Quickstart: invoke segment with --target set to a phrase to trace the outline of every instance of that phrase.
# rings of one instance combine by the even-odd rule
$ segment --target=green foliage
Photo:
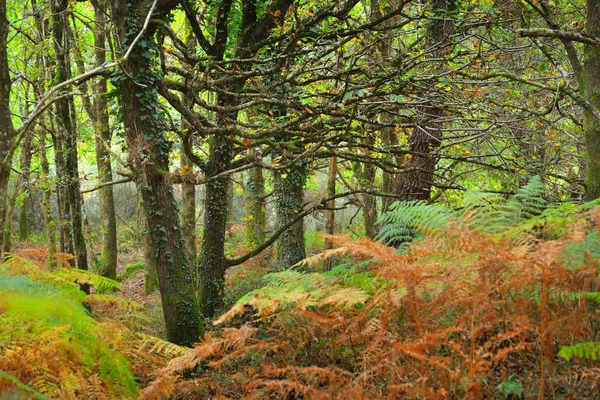
[[[575,345],[562,347],[558,353],[558,355],[568,361],[575,357],[580,358],[591,360],[596,360],[600,359],[600,342],[587,342],[585,343],[579,343]]]
[[[25,395],[28,398],[36,400],[49,400],[49,398],[34,390],[28,386],[23,384],[15,377],[0,370],[0,387],[4,386],[6,382],[14,388],[12,390],[4,391],[2,392],[3,398],[16,400],[26,398]]]
[[[67,390],[63,385],[79,376],[94,375],[99,378],[112,394],[133,397],[137,392],[135,381],[125,358],[114,351],[101,337],[104,327],[89,316],[81,301],[46,283],[32,281],[24,276],[10,276],[0,275],[0,307],[3,311],[0,317],[0,351],[2,355],[2,369],[9,371],[16,366],[17,359],[27,356],[31,364],[30,369],[39,372],[33,388],[43,394],[53,396],[60,390]],[[44,359],[44,354],[54,354],[53,359]]]
[[[416,239],[423,238],[426,234],[434,232],[438,230],[447,224],[454,213],[441,205],[434,204],[430,204],[420,201],[409,201],[407,202],[397,202],[391,205],[389,211],[381,216],[378,222],[382,227],[378,235],[377,239],[389,243],[395,242],[406,243]]]
[[[507,380],[499,384],[497,387],[498,392],[502,397],[504,399],[514,396],[521,398],[523,397],[524,389],[522,384],[518,381],[514,375],[510,375]]]
[[[338,271],[332,274],[312,273],[304,273],[291,270],[281,271],[264,276],[265,285],[243,296],[234,307],[221,317],[217,322],[224,322],[238,315],[242,315],[245,311],[247,306],[251,306],[257,310],[260,315],[268,315],[278,310],[282,310],[289,306],[304,309],[311,307],[318,307],[329,306],[347,308],[362,304],[370,298],[370,294],[360,287],[342,284],[340,279],[333,278],[336,274],[343,275]],[[365,274],[361,276],[359,280],[353,283],[363,287],[368,287],[368,282],[374,282],[374,278]],[[350,279],[346,279],[346,283],[350,283]]]
[[[530,220],[534,217],[543,213],[546,209],[546,202],[544,198],[545,191],[542,180],[538,176],[534,176],[530,181],[507,200],[497,194],[473,190],[466,193],[464,203],[464,213],[461,219],[465,224],[471,228],[482,232],[497,233],[504,232],[523,222]]]
[[[60,268],[53,271],[53,274],[72,282],[76,282],[80,284],[88,284],[94,286],[97,292],[103,293],[104,292],[113,292],[122,290],[122,287],[120,283],[108,278],[93,274],[91,272],[73,268]]]
[[[590,293],[585,293],[585,297],[589,300],[590,300],[598,304],[600,304],[600,292],[588,292]]]
[[[125,270],[123,275],[118,278],[122,281],[126,281],[130,280],[136,276],[139,271],[143,271],[145,266],[144,262],[136,262],[138,263],[133,263],[125,265]]]
[[[325,276],[335,278],[338,284],[357,288],[370,295],[374,295],[377,290],[383,288],[385,285],[385,281],[370,271],[369,262],[352,262],[354,263],[341,264],[334,267],[331,271],[324,273]]]
[[[430,204],[420,201],[397,202],[391,205],[389,211],[381,216],[379,223],[382,227],[377,238],[389,244],[405,244],[431,235],[444,227],[454,218],[460,223],[476,231],[492,233],[506,232],[522,223],[530,221],[535,217],[542,215],[546,209],[546,202],[544,198],[544,185],[540,178],[536,176],[507,200],[498,194],[469,189],[465,194],[462,213],[460,215],[444,206],[436,204]]]

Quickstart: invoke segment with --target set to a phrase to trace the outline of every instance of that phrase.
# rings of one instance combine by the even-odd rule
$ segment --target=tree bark
[[[24,140],[21,147],[21,160],[20,167],[22,175],[22,181],[23,191],[25,191],[25,196],[19,212],[19,241],[26,241],[29,237],[29,224],[27,200],[31,195],[29,186],[30,182],[32,154],[32,136],[30,133]]]
[[[336,190],[337,168],[337,159],[335,156],[329,158],[329,166],[327,188],[327,197],[331,197],[335,196]],[[335,234],[335,209],[336,203],[335,199],[333,199],[328,201],[327,206],[328,210],[326,212],[326,228],[325,230],[327,234],[331,235]],[[331,249],[334,245],[328,239],[326,242],[326,248]]]
[[[209,167],[205,172],[207,179],[204,224],[204,233],[201,247],[199,269],[199,298],[202,314],[206,317],[211,317],[222,304],[227,263],[225,255],[225,237],[226,227],[229,215],[228,204],[228,190],[229,176],[222,177],[215,179],[209,179],[230,169],[232,160],[232,142],[222,134],[215,137],[211,145],[209,158],[210,160]],[[223,107],[232,106],[232,100],[221,94],[218,98],[218,104]],[[226,126],[228,118],[237,119],[237,115],[219,115],[217,119],[220,126]]]
[[[246,220],[246,242],[252,249],[265,242],[266,220],[266,213],[264,201],[264,187],[265,183],[262,168],[258,167],[253,167],[248,172],[248,178],[246,182],[245,198]],[[250,148],[249,153],[250,158],[256,157],[256,151]]]
[[[443,127],[440,120],[445,112],[443,107],[437,101],[434,96],[429,96],[428,105],[422,107],[417,111],[417,115],[422,116],[418,124],[414,129],[409,140],[410,152],[419,153],[410,155],[406,161],[408,170],[400,175],[396,193],[404,200],[429,200],[434,177],[434,170],[437,163],[437,158],[430,154],[434,149],[440,146],[443,134]],[[432,0],[432,13],[435,18],[430,20],[427,32],[427,50],[434,59],[443,59],[448,50],[448,41],[453,32],[455,23],[453,18],[458,5],[456,0]]]
[[[8,64],[7,39],[9,28],[9,24],[6,14],[6,0],[0,0],[0,227],[4,227],[6,222],[6,211],[8,200],[8,187],[12,157],[10,150],[16,135],[12,123],[10,109],[10,102],[11,80]],[[4,229],[0,229],[0,245],[4,240]],[[3,249],[0,248],[0,260],[3,255]]]
[[[78,166],[77,139],[76,129],[72,113],[73,101],[70,97],[56,101],[57,118],[61,129],[59,135],[64,135],[65,166],[66,190],[66,200],[70,213],[72,236],[77,267],[84,270],[88,269],[87,251],[83,231],[83,218]],[[68,0],[58,0],[51,3],[53,16],[52,27],[53,42],[56,55],[56,83],[63,82],[71,78],[70,59],[70,52],[71,48],[69,34],[69,24],[67,14]],[[85,285],[83,290],[90,291]]]
[[[130,162],[138,190],[143,198],[143,207],[148,223],[152,245],[155,250],[156,267],[168,340],[179,345],[191,345],[198,341],[202,329],[195,290],[195,274],[185,251],[185,245],[173,192],[173,185],[169,172],[169,160],[170,144],[166,136],[166,126],[159,108],[157,90],[158,78],[152,70],[153,52],[157,44],[153,36],[156,28],[152,22],[122,66],[126,72],[118,75],[114,82],[119,92]],[[139,33],[154,2],[146,0],[123,2],[114,0],[112,4],[112,15],[118,27],[121,43],[128,47]],[[159,1],[153,14],[154,18],[162,18],[177,6],[178,1]]]
[[[116,219],[113,186],[109,184],[113,179],[113,175],[109,150],[111,143],[112,137],[109,125],[108,106],[105,96],[107,89],[107,82],[105,78],[97,79],[93,88],[94,96],[94,124],[96,135],[96,158],[99,184],[104,185],[98,192],[101,215],[101,226],[103,238],[101,255],[96,268],[98,274],[116,280],[117,270],[117,258],[118,254],[117,243],[117,224]],[[105,1],[100,0],[93,2],[95,14],[96,29],[94,37],[95,51],[95,66],[99,67],[106,62],[106,36]]]
[[[375,64],[385,69],[391,67],[393,43],[393,37],[389,36],[378,40],[378,44],[374,49],[375,54],[374,56]],[[370,18],[372,22],[378,20],[393,9],[398,6],[398,1],[394,0],[386,1],[376,0],[372,0],[370,4]],[[383,127],[379,129],[381,137],[381,142],[385,149],[392,149],[398,145],[398,139],[393,127]],[[393,193],[397,185],[397,175],[384,170],[382,172],[382,188],[384,193]],[[392,197],[383,197],[381,200],[381,214],[385,214],[394,200]],[[394,119],[393,115],[384,111],[379,113],[379,118],[382,122],[389,123]],[[384,156],[386,161],[393,164],[395,157],[389,153]],[[389,27],[394,22],[388,21],[381,25],[385,28]],[[374,224],[371,225],[375,228],[369,230],[372,235],[376,229]],[[381,33],[385,34],[385,30]]]
[[[59,226],[59,244],[61,253],[73,254],[73,242],[71,233],[72,229],[71,213],[67,197],[66,184],[66,159],[64,151],[63,138],[56,130],[54,121],[55,117],[51,115],[50,119],[53,145],[54,149],[54,158],[56,170],[57,182],[56,190]]]
[[[185,240],[185,246],[189,261],[195,264],[197,257],[196,234],[196,191],[195,184],[185,181],[181,184],[182,196],[181,223],[183,235]],[[193,164],[185,154],[184,150],[182,149],[180,157],[181,157],[181,166],[183,173],[192,173],[194,168]]]
[[[52,211],[51,201],[52,191],[49,178],[47,181],[43,182],[42,191],[42,205],[46,230],[48,253],[47,261],[51,268],[55,265],[56,247],[56,230],[54,218]],[[50,177],[50,168],[46,153],[46,132],[40,131],[38,136],[39,140],[39,156],[42,172],[45,177]],[[42,128],[43,130],[45,125],[42,122]]]
[[[600,198],[600,121],[593,115],[586,111],[584,114],[584,126],[586,149],[586,197],[588,201]],[[584,66],[585,76],[585,96],[587,101],[592,104],[595,108],[600,109],[600,47],[586,43],[585,50],[585,62]],[[600,36],[600,2],[597,0],[588,0],[587,9],[587,18],[586,33],[595,37]]]
[[[143,201],[140,196],[139,205],[140,203],[140,217],[144,263],[144,279],[145,293],[149,294],[155,291],[158,287],[158,280],[155,255],[156,251],[154,248],[147,219],[145,216]]]
[[[365,233],[369,239],[374,239],[378,233],[377,224],[378,215],[377,204],[377,200],[374,196],[367,194],[362,194],[361,198],[362,202],[362,208]],[[376,167],[370,163],[365,163],[362,168],[359,179],[362,187],[369,191],[373,191],[375,189]]]
[[[275,184],[274,188],[275,206],[278,227],[284,226],[295,218],[297,214],[301,212],[302,206],[304,202],[304,186],[306,182],[306,167],[303,161],[298,161],[283,172],[276,171],[275,176]],[[306,253],[304,237],[304,226],[303,219],[301,219],[280,236],[277,245],[277,266],[281,269],[286,269],[291,267],[306,258]],[[290,160],[283,160],[284,163]]]

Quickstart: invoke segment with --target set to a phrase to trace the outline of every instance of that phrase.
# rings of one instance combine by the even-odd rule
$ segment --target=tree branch
[[[596,37],[586,34],[582,34],[574,32],[562,31],[563,30],[540,28],[533,29],[520,29],[516,32],[522,37],[546,37],[579,42],[594,46],[600,46],[600,38]]]

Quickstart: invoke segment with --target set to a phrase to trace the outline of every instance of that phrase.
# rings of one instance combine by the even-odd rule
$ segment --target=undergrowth
[[[140,310],[141,306],[120,297],[99,292],[120,290],[120,283],[65,266],[50,270],[42,263],[30,260],[43,258],[43,250],[26,253],[31,259],[13,256],[0,266],[0,393],[11,398],[80,398],[93,399],[136,398],[139,393],[139,388],[149,381],[149,373],[163,366],[167,360],[183,353],[182,349],[156,338],[134,333],[118,322],[117,318],[105,319],[93,318],[97,311],[112,311],[112,315],[127,314]],[[86,296],[80,289],[79,284],[92,284],[96,293]]]
[[[355,258],[355,262],[320,274],[291,270],[269,275],[262,286],[241,298],[236,305],[215,322],[216,326],[201,343],[157,372],[155,381],[142,392],[146,398],[285,398],[300,399],[393,398],[516,398],[532,396],[540,398],[594,398],[600,378],[599,350],[600,320],[595,301],[600,298],[597,256],[600,209],[589,210],[595,205],[573,206],[567,212],[547,209],[543,203],[515,198],[488,203],[489,207],[519,214],[518,223],[509,224],[499,215],[494,226],[485,223],[485,206],[466,208],[461,215],[436,209],[433,218],[414,218],[410,244],[401,250],[364,239],[355,242],[346,237],[326,237],[340,247],[306,262],[315,262],[344,253]],[[583,254],[577,261],[567,262],[570,250]]]
[[[488,193],[470,192],[461,211],[423,203],[397,203],[381,220],[389,226],[382,228],[381,242],[337,236],[325,237],[338,247],[310,257],[289,270],[269,274],[267,256],[228,270],[226,302],[230,307],[216,321],[201,343],[187,350],[130,330],[124,315],[145,315],[140,305],[110,293],[121,288],[119,283],[69,268],[66,259],[50,270],[37,254],[11,258],[0,266],[0,393],[17,393],[26,398],[115,398],[180,399],[213,398],[357,399],[368,398],[413,399],[596,398],[600,381],[600,264],[600,208],[595,204],[550,206],[544,202],[540,180],[535,180],[509,199]],[[84,283],[94,286],[93,294],[85,297],[78,287]]]

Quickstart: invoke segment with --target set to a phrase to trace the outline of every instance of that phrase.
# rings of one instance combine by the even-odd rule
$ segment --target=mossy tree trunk
[[[210,161],[205,173],[207,181],[206,186],[204,225],[204,231],[200,254],[199,271],[199,299],[202,313],[206,317],[211,317],[222,304],[222,298],[224,290],[225,273],[228,266],[225,254],[225,237],[227,222],[229,217],[228,202],[228,188],[230,177],[226,175],[218,178],[214,177],[227,171],[231,168],[233,153],[233,143],[224,135],[215,136],[211,144],[209,157]],[[233,105],[233,99],[221,94],[218,98],[218,105],[225,108]],[[237,119],[237,114],[233,115],[218,115],[217,120],[220,126],[226,126],[228,119]]]
[[[262,167],[253,167],[248,172],[248,177],[246,182],[245,195],[246,227],[246,241],[249,246],[253,248],[261,244],[265,241],[266,223],[266,213],[264,199],[264,186],[265,184]],[[256,157],[257,153],[254,149],[250,149],[249,154],[250,158]]]
[[[593,115],[586,111],[584,118],[584,124],[586,151],[586,196],[587,200],[592,200],[600,198],[600,121]],[[600,46],[585,45],[585,63],[584,67],[585,75],[585,97],[588,102],[597,109],[600,109]],[[587,21],[586,32],[594,37],[600,37],[600,2],[597,0],[588,0],[587,8]]]
[[[113,81],[118,89],[130,162],[138,189],[143,199],[143,207],[148,223],[152,244],[155,250],[156,268],[168,340],[179,345],[191,345],[199,340],[202,328],[195,289],[194,269],[185,252],[185,245],[173,192],[173,185],[169,172],[169,161],[170,143],[167,139],[165,117],[161,114],[158,101],[157,84],[159,78],[152,69],[153,55],[157,48],[154,36],[156,25],[151,23],[131,52],[123,67],[127,74],[121,73]],[[120,39],[124,46],[129,46],[139,33],[154,1],[138,0],[123,2],[114,0],[112,4],[112,16],[118,28]],[[154,13],[154,18],[163,18],[178,5],[179,1],[159,1]]]
[[[113,181],[110,151],[112,137],[109,125],[108,105],[105,96],[107,89],[107,79],[102,77],[95,80],[93,88],[94,100],[92,113],[96,137],[96,160],[98,172],[98,180],[101,187],[98,192],[101,216],[102,242],[102,248],[100,257],[97,263],[96,270],[98,274],[112,279],[116,279],[117,269],[117,227],[113,186],[109,184]],[[95,66],[99,67],[106,62],[106,24],[105,15],[106,9],[104,0],[93,1],[96,27],[94,34]]]
[[[182,207],[180,212],[182,231],[184,236],[186,252],[191,263],[196,266],[198,255],[198,251],[196,243],[196,206],[196,186],[194,182],[184,179],[181,185],[182,199]],[[192,161],[187,155],[185,151],[186,146],[192,147],[192,126],[182,117],[181,128],[185,133],[180,154],[180,165],[182,176],[195,177],[194,171],[195,167]],[[193,54],[196,50],[195,39],[191,28],[188,22],[187,27],[185,43],[187,49]],[[194,108],[194,98],[189,93],[182,95],[182,102],[188,107]]]
[[[281,227],[291,222],[302,211],[302,207],[304,203],[304,186],[306,182],[307,171],[306,166],[304,161],[295,161],[291,166],[283,171],[276,171],[275,176],[274,194],[275,200],[275,207],[277,219],[277,226]],[[281,235],[276,246],[277,252],[277,267],[284,269],[289,268],[306,258],[306,253],[304,233],[304,223],[302,219],[293,225]],[[282,162],[283,165],[291,160],[286,158]]]
[[[206,180],[204,231],[198,263],[200,308],[205,317],[211,317],[222,303],[224,287],[225,273],[230,264],[224,254],[226,225],[228,218],[228,192],[229,174],[235,154],[233,141],[226,132],[213,135],[210,140],[210,152],[207,163],[197,163],[203,170]],[[214,28],[214,38],[210,44],[201,29],[195,29],[198,42],[205,52],[217,62],[223,61],[229,48],[235,59],[251,59],[262,46],[256,46],[267,39],[275,26],[281,26],[285,15],[293,0],[284,0],[270,3],[262,16],[257,11],[257,3],[251,0],[241,2],[242,16],[236,35],[230,35],[231,13],[233,9],[239,11],[239,4],[229,0],[223,0],[219,5]],[[234,95],[244,86],[246,77],[239,77],[217,92],[217,104],[221,111],[217,112],[216,122],[218,126],[227,130],[235,124],[239,114],[232,109],[240,100]],[[184,10],[189,20],[198,24],[194,10],[184,4]],[[249,63],[238,64],[234,62],[230,64],[231,71],[241,71],[251,67]]]
[[[76,128],[72,113],[74,108],[72,98],[69,97],[56,101],[57,118],[59,126],[59,135],[64,137],[65,166],[66,190],[66,201],[70,210],[71,229],[73,244],[77,267],[84,270],[88,269],[87,251],[83,231],[83,223],[82,200],[79,178]],[[71,78],[70,55],[71,47],[69,33],[69,26],[67,10],[69,0],[58,0],[52,3],[52,32],[56,61],[55,83],[63,82]],[[86,291],[90,289],[83,287]]]
[[[18,198],[21,193],[23,185],[23,178],[22,174],[19,174],[16,179],[12,193],[12,194],[9,198],[8,205],[6,209],[6,213],[4,241],[2,244],[5,253],[9,253],[12,247],[14,215],[14,210],[15,210]],[[22,156],[21,158],[21,163],[23,163]]]
[[[46,138],[45,125],[41,119],[42,132],[41,130],[38,135],[39,155],[42,173],[46,178],[46,180],[42,182],[42,204],[47,241],[48,255],[48,260],[50,267],[54,266],[54,262],[56,253],[56,229],[55,222],[52,210],[51,200],[52,192],[51,182],[48,178],[50,175],[50,168],[46,153]]]
[[[366,193],[361,195],[361,202],[364,226],[366,236],[371,239],[374,239],[378,232],[377,225],[378,216],[377,201],[376,197]],[[369,191],[375,190],[376,168],[373,164],[365,163],[362,168],[361,172],[359,174],[359,179],[362,187]]]
[[[29,133],[24,140],[21,147],[21,159],[20,166],[22,177],[22,189],[24,193],[24,197],[19,212],[19,241],[26,241],[29,237],[28,199],[30,195],[30,178],[31,172],[32,150],[32,140],[33,136]]]
[[[362,209],[363,223],[365,234],[369,239],[374,239],[378,232],[377,223],[378,215],[377,198],[371,194],[363,193],[357,197]],[[376,181],[377,169],[375,165],[371,163],[366,162],[355,165],[355,174],[361,188],[370,191],[376,191]],[[365,156],[369,148],[375,144],[375,138],[371,135],[366,134],[364,140],[366,147],[362,151]]]
[[[184,180],[181,185],[182,197],[181,222],[183,235],[185,240],[185,246],[189,261],[195,264],[197,257],[196,234],[196,191],[195,184]],[[194,166],[190,159],[186,156],[185,151],[182,150],[180,155],[182,172],[189,175],[193,173]]]
[[[11,79],[8,64],[7,41],[9,26],[6,13],[6,0],[0,0],[0,228],[5,226],[8,197],[8,186],[12,159],[11,148],[16,135],[12,123],[10,109],[10,99]],[[4,240],[4,229],[0,229],[0,246]],[[0,257],[3,253],[2,248],[0,248]]]
[[[71,212],[67,198],[66,183],[66,161],[63,143],[63,137],[54,128],[55,124],[53,123],[54,117],[51,115],[51,128],[54,151],[54,157],[57,179],[56,193],[57,199],[59,235],[59,244],[61,253],[73,254],[73,242],[71,234]]]
[[[334,196],[336,193],[337,165],[337,157],[330,157],[329,162],[328,178],[327,187],[327,196],[330,197]],[[333,199],[328,201],[326,215],[326,228],[325,230],[327,234],[332,235],[335,233],[335,209],[336,203],[335,199]],[[332,248],[333,244],[329,240],[325,243],[327,248]]]
[[[145,293],[149,294],[155,291],[158,287],[158,279],[156,267],[155,251],[151,237],[148,222],[144,212],[143,200],[142,200],[140,195],[140,217],[141,235],[143,248],[144,268],[144,279]]]

